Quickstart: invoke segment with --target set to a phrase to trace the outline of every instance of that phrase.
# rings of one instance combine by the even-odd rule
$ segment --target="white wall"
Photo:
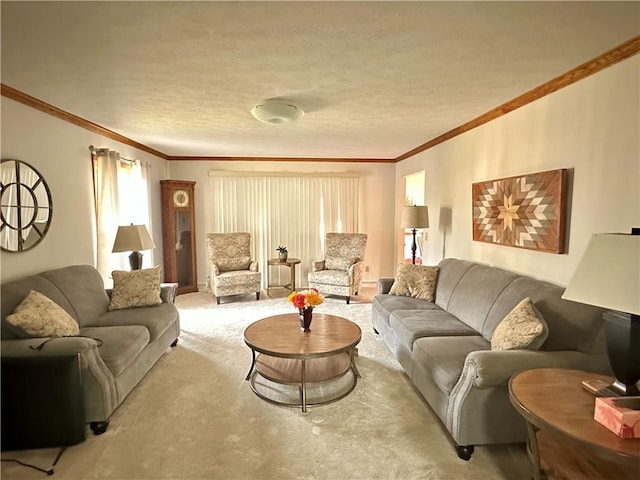
[[[166,161],[142,151],[107,138],[1,96],[1,114],[2,126],[1,139],[1,159],[17,159],[29,163],[42,174],[50,189],[53,203],[52,223],[46,237],[34,248],[25,252],[15,253],[2,251],[0,255],[0,280],[4,282],[25,275],[73,264],[94,264],[94,210],[91,166],[89,145],[108,148],[119,151],[122,157],[138,159],[151,162],[152,196],[154,204],[159,207],[160,201],[159,179],[165,178]],[[151,233],[157,245],[154,255],[155,264],[162,264],[161,212],[160,208],[154,208]]]
[[[401,184],[405,175],[424,169],[426,173],[426,203],[429,207],[431,224],[426,245],[427,264],[435,264],[445,257],[463,258],[497,266],[563,285],[567,284],[592,234],[598,232],[629,232],[632,226],[640,226],[640,74],[640,56],[636,56],[550,95],[404,161],[397,165],[396,192],[396,209],[403,203]],[[559,168],[569,168],[569,194],[567,228],[567,252],[559,255],[472,241],[471,183]],[[400,247],[396,244],[396,258]]]
[[[228,171],[299,172],[354,172],[360,174],[359,232],[369,234],[365,256],[365,266],[369,266],[369,271],[364,273],[363,282],[375,282],[383,271],[389,271],[393,269],[394,260],[392,255],[394,243],[393,228],[395,187],[395,164],[391,163],[293,162],[205,161],[169,161],[169,171],[172,179],[196,181],[196,222],[198,283],[202,286],[206,280],[207,266],[205,243],[206,226],[210,223],[205,216],[214,209],[215,205],[210,204],[210,183],[208,174],[210,170]],[[303,287],[307,283],[305,278],[299,282]],[[310,264],[314,259],[301,259]],[[289,254],[296,257],[295,251]]]

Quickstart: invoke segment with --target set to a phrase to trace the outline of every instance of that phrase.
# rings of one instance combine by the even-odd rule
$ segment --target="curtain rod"
[[[354,172],[313,172],[311,171],[307,172],[303,171],[299,172],[272,171],[232,171],[208,170],[208,177],[315,177],[356,178],[360,178],[361,174]]]
[[[95,153],[100,150],[110,150],[107,148],[97,148],[92,145],[89,145],[88,149],[90,150],[92,154]],[[120,161],[122,161],[131,163],[135,163],[139,160],[135,159],[129,159],[122,157],[120,157]]]

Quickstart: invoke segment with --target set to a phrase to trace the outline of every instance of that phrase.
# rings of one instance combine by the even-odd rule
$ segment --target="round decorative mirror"
[[[0,247],[3,251],[18,252],[29,250],[42,241],[50,226],[52,215],[52,202],[50,190],[41,174],[33,167],[23,161],[6,159],[0,162],[0,216],[1,220],[0,233]]]

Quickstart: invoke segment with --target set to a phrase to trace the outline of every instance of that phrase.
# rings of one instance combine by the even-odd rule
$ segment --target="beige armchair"
[[[222,296],[246,294],[255,292],[257,301],[260,297],[261,283],[261,274],[258,270],[258,263],[251,260],[250,245],[251,238],[249,233],[207,233],[206,240],[208,263],[207,290],[215,295],[218,305]]]
[[[353,233],[327,233],[325,237],[325,259],[312,262],[312,270],[308,275],[308,283],[310,288],[317,288],[322,294],[342,296],[346,298],[346,303],[350,304],[350,295],[357,295],[362,278],[364,254],[367,240],[367,234]]]

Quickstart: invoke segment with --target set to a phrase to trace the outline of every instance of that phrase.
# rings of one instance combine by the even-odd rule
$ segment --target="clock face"
[[[189,201],[189,195],[187,191],[183,190],[176,190],[173,194],[173,201],[175,206],[178,207],[185,207],[188,205]]]

